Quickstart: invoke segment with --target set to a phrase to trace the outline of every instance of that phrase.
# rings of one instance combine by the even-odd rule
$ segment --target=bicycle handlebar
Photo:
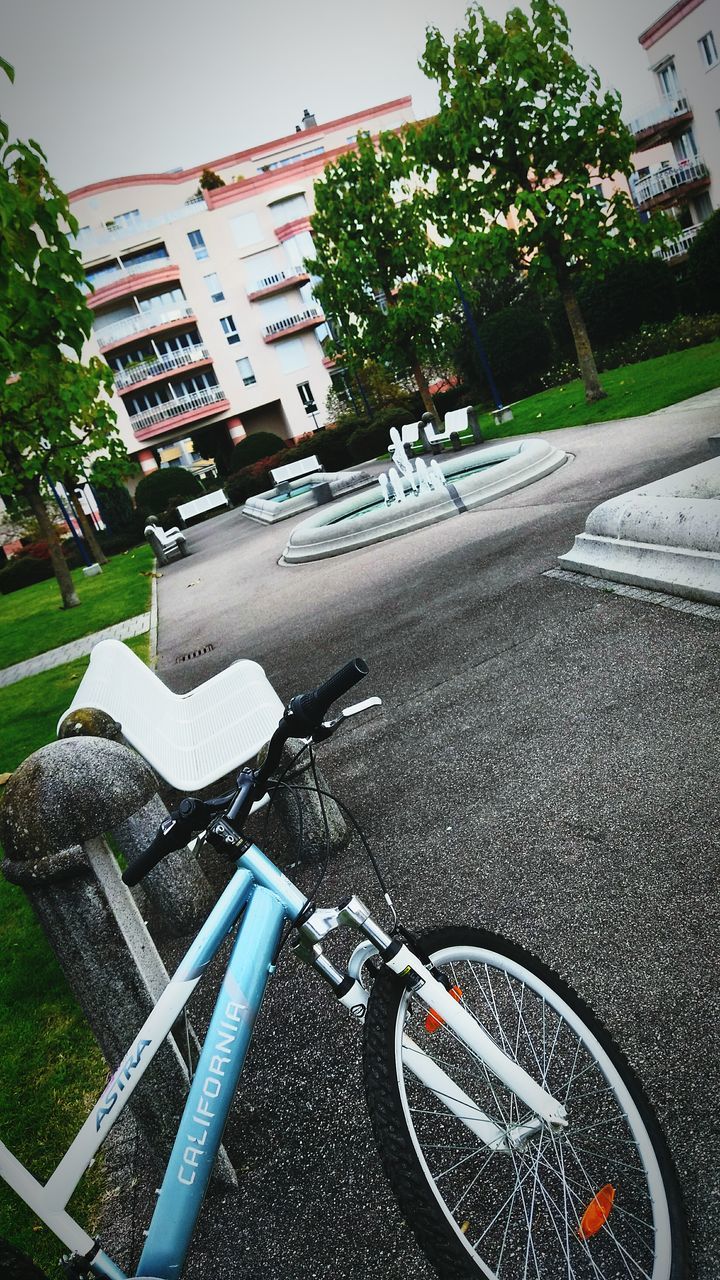
[[[331,704],[361,681],[368,673],[368,666],[361,658],[355,658],[314,689],[294,696],[287,705],[284,715],[270,741],[264,763],[252,776],[249,770],[244,771],[245,783],[236,794],[227,814],[229,821],[245,819],[255,797],[260,798],[265,792],[269,777],[279,763],[284,743],[291,737],[310,736],[319,729]],[[152,843],[128,864],[122,876],[123,883],[133,887],[168,854],[185,846],[192,835],[205,827],[219,801],[206,802],[190,796],[181,801],[177,810],[164,819]]]

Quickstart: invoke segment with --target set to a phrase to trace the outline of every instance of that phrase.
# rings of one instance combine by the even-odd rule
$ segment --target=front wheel
[[[436,966],[447,974],[453,993],[511,1059],[523,1067],[567,1108],[568,1127],[557,1133],[529,1111],[440,1018],[387,969],[378,974],[369,1002],[364,1037],[365,1090],[373,1128],[385,1172],[421,1248],[445,1280],[648,1280],[688,1280],[689,1266],[681,1199],[672,1161],[657,1121],[630,1066],[586,1005],[560,978],[528,952],[501,937],[473,928],[447,928],[424,935],[419,941]],[[488,1144],[487,1118],[495,1127],[496,1138]]]

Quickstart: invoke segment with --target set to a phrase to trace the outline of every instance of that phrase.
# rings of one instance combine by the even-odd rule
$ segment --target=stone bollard
[[[273,802],[278,815],[294,846],[302,848],[302,860],[310,860],[324,855],[326,836],[322,813],[321,800],[315,789],[315,779],[312,771],[307,764],[297,773],[292,769],[286,780],[310,789],[293,792],[283,787],[278,788]],[[331,854],[340,852],[348,842],[349,833],[341,812],[334,801],[323,795],[322,800],[329,829],[329,850]],[[300,741],[292,739],[284,746],[278,776],[286,769],[300,748]],[[331,790],[324,776],[316,763],[315,770],[320,788],[325,792]]]
[[[123,885],[115,859],[101,836],[105,830],[118,828],[156,796],[156,782],[152,771],[138,755],[116,741],[82,738],[51,743],[30,756],[12,775],[5,787],[0,813],[0,839],[7,854],[2,868],[7,879],[23,888],[111,1070],[119,1066],[169,978],[130,891]],[[187,1068],[173,1038],[167,1038],[129,1103],[151,1153],[164,1163],[169,1156],[188,1088]],[[216,1167],[216,1178],[224,1188],[238,1184],[224,1149]]]
[[[169,854],[134,891],[142,915],[149,923],[151,932],[155,937],[182,936],[198,928],[207,916],[215,901],[215,895],[195,856],[186,850]],[[168,810],[158,794],[157,781],[154,793],[143,808],[107,830],[122,854],[129,860],[141,853],[151,842]],[[61,723],[58,733],[59,739],[92,737],[122,742],[122,726],[105,712],[95,708],[82,708],[71,712]]]

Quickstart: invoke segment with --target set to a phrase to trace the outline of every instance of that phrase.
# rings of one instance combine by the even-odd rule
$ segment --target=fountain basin
[[[292,531],[279,563],[287,565],[302,563],[341,554],[418,529],[476,508],[501,496],[525,486],[555,470],[567,460],[567,454],[543,439],[518,440],[514,439],[487,445],[471,453],[455,454],[439,463],[449,487],[413,495],[410,480],[402,481],[407,500],[386,505],[379,491],[355,495],[324,508],[300,524]]]
[[[252,519],[271,524],[283,520],[319,505],[321,486],[329,485],[331,499],[374,483],[375,477],[365,472],[355,471],[332,473],[319,471],[310,477],[305,476],[289,482],[288,488],[277,487],[247,499],[242,508],[242,513]]]

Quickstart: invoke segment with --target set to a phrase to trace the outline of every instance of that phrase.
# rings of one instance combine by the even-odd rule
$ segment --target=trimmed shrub
[[[107,527],[108,534],[119,535],[121,531],[132,526],[136,523],[136,515],[132,500],[128,491],[124,485],[102,486],[93,484],[93,489],[102,518]]]
[[[233,449],[231,475],[258,461],[276,454],[283,449],[284,443],[282,438],[272,433],[260,431],[253,434],[240,441]]]
[[[139,482],[135,494],[135,503],[137,510],[145,514],[150,512],[167,508],[170,503],[188,500],[202,495],[204,491],[201,482],[192,472],[182,467],[170,467],[160,469],[146,476]]]
[[[716,311],[720,294],[720,210],[716,210],[704,224],[691,244],[685,266],[685,277],[691,292],[693,303],[700,311]]]
[[[9,594],[30,585],[51,579],[54,575],[47,542],[36,542],[25,548],[22,555],[14,558],[0,570],[0,594]],[[70,568],[76,568],[80,562],[79,555],[74,545],[69,540],[63,544],[63,552]]]
[[[679,293],[676,274],[662,259],[653,257],[641,258],[631,254],[618,259],[602,278],[585,277],[579,284],[577,291],[578,299],[592,343],[601,346],[616,342],[637,331],[644,325],[670,321],[677,313],[679,306]]]
[[[720,338],[720,314],[697,316],[678,316],[667,324],[660,324],[643,326],[638,333],[624,342],[605,349],[599,356],[598,367],[602,370],[638,362],[714,341]]]

